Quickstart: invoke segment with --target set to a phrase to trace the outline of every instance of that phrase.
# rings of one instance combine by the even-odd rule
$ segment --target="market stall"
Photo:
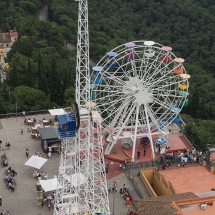
[[[44,128],[40,128],[38,129],[40,134],[41,140],[41,146],[44,152],[47,153],[49,152],[49,149],[51,149],[51,152],[57,152],[60,146],[60,142],[61,142],[56,133],[54,129],[55,128],[50,127],[46,127]]]

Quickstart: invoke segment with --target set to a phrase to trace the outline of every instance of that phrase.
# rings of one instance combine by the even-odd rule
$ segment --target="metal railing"
[[[127,176],[128,178],[130,173],[131,175],[132,171],[130,170],[134,169],[149,168],[153,167],[157,167],[159,170],[163,164],[168,163],[170,164],[168,168],[171,168],[172,165],[174,167],[181,163],[181,159],[178,159],[176,156],[172,159],[170,159],[170,163],[168,159],[164,159],[162,162],[160,159],[158,159],[151,161],[136,162],[132,163],[127,163],[124,170],[126,175],[128,174],[129,175]],[[194,160],[190,160],[186,162],[185,165],[197,164],[199,163],[192,161]]]
[[[16,117],[20,117],[33,115],[42,114],[47,114],[49,113],[48,110],[38,110],[36,111],[31,111],[25,112],[25,115],[23,115],[23,112],[12,113],[0,114],[0,118],[5,118]]]

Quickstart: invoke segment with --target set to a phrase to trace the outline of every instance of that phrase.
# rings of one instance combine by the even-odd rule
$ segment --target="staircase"
[[[137,176],[133,177],[133,179],[132,184],[138,195],[140,199],[150,198],[151,197],[147,189],[139,176]]]

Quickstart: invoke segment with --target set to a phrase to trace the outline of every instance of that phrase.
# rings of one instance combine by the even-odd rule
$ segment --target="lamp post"
[[[16,103],[16,123],[17,121],[17,95],[15,95]]]
[[[115,210],[114,212],[115,199],[116,187],[116,185],[117,181],[114,179],[114,190],[113,203],[113,215],[114,215]]]

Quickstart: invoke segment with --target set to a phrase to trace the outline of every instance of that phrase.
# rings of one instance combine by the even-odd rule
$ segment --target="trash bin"
[[[207,166],[207,162],[204,160],[202,164],[205,168]]]

